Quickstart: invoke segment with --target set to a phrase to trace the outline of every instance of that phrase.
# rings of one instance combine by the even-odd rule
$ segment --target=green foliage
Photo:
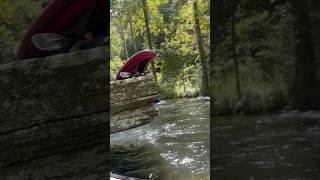
[[[150,27],[153,44],[157,51],[159,56],[156,60],[157,67],[161,68],[161,72],[158,76],[160,93],[163,97],[168,98],[195,96],[199,95],[199,89],[201,81],[200,75],[201,71],[198,51],[197,48],[197,41],[194,28],[193,1],[183,0],[174,1],[170,0],[158,0],[152,1],[147,1],[150,19]],[[111,3],[111,24],[114,29],[111,33],[111,50],[116,49],[112,54],[111,65],[112,77],[122,63],[126,60],[126,51],[129,57],[134,53],[134,44],[137,48],[136,51],[148,48],[147,43],[145,30],[144,17],[141,0],[133,0],[128,3],[124,0],[113,0]],[[209,0],[199,0],[199,8],[200,24],[204,41],[204,44],[207,55],[209,55],[209,18]],[[132,27],[134,30],[134,36],[133,38],[130,29],[130,19],[128,16],[131,12]]]
[[[24,35],[34,19],[40,12],[42,4],[46,1],[26,0],[23,1],[19,0],[1,0],[0,3],[0,50],[1,48],[0,55],[0,63],[4,63],[14,61],[16,56],[16,52],[19,45]]]
[[[236,55],[239,62],[240,70],[240,81],[243,97],[240,99],[237,98],[236,90],[235,75],[230,49],[232,48],[231,37],[231,24],[227,13],[218,19],[224,21],[223,26],[219,28],[218,42],[214,48],[214,63],[212,63],[211,72],[212,76],[211,87],[213,102],[213,110],[215,114],[229,114],[233,112],[257,113],[278,110],[287,106],[291,100],[292,85],[294,81],[295,41],[294,35],[295,35],[293,24],[294,19],[290,12],[290,7],[288,3],[280,4],[270,9],[267,3],[265,4],[260,1],[255,2],[239,1],[235,14],[236,18],[236,23],[235,27],[236,33]]]

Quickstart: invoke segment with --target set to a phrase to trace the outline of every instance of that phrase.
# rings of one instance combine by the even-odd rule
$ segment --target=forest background
[[[110,73],[112,80],[116,72],[129,56],[140,50],[149,48],[148,38],[145,21],[145,9],[148,15],[152,49],[156,50],[159,55],[156,61],[156,67],[160,67],[161,73],[157,74],[158,84],[162,97],[167,98],[188,97],[208,94],[205,90],[210,80],[211,113],[218,114],[228,114],[240,112],[249,113],[267,112],[285,109],[320,109],[320,77],[319,73],[320,55],[319,51],[320,45],[320,1],[314,0],[301,1],[297,0],[239,0],[233,1],[227,0],[215,1],[213,13],[215,19],[212,23],[218,25],[211,29],[213,45],[210,49],[210,2],[205,0],[158,0],[152,1],[130,0],[111,0],[111,38],[111,69]],[[15,60],[17,48],[32,21],[49,1],[45,0],[0,0],[0,64],[10,62]],[[204,77],[203,66],[210,76],[208,83],[203,83]],[[195,2],[197,2],[198,18],[195,17]],[[203,51],[203,56],[199,47],[199,37],[200,37]],[[196,18],[200,21],[197,28]],[[197,30],[201,31],[200,36]]]
[[[283,110],[315,110],[320,108],[320,78],[319,74],[320,56],[320,1],[314,0],[257,0],[253,1],[247,0],[218,0],[213,6],[212,14],[214,18],[213,25],[215,27],[212,31],[213,35],[213,45],[211,48],[210,72],[211,76],[211,111],[212,115],[247,113],[265,113]]]
[[[200,95],[208,96],[209,86],[209,54],[210,32],[210,21],[209,0],[152,0],[112,0],[111,3],[111,60],[110,65],[111,69],[110,78],[113,79],[116,73],[129,57],[141,50],[148,49],[156,50],[158,55],[155,62],[155,67],[161,69],[161,72],[156,74],[161,97],[164,98],[192,97]]]

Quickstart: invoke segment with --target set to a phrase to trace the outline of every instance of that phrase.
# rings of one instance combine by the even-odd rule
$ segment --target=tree
[[[125,34],[123,31],[124,28],[122,28],[122,24],[117,24],[119,25],[116,25],[118,31],[120,35],[121,40],[122,40],[125,53],[125,59],[127,60],[129,57],[128,49],[126,41]]]
[[[131,40],[133,45],[133,49],[135,53],[137,50],[135,38],[134,33],[134,31],[132,19],[132,7],[128,7],[128,19],[130,28],[130,32]]]
[[[232,1],[231,6],[231,41],[232,57],[234,65],[234,69],[236,78],[236,87],[238,98],[239,99],[241,99],[242,93],[241,95],[240,83],[239,70],[239,66],[237,57],[236,46],[236,31],[235,26],[236,20],[235,13],[236,9],[236,5],[235,1]]]
[[[141,0],[142,2],[144,14],[145,27],[146,29],[147,37],[149,49],[151,50],[153,49],[152,45],[152,41],[151,34],[149,26],[149,19],[148,8],[146,0]],[[155,65],[153,61],[151,63],[151,68],[156,81],[157,83],[157,77],[155,69]]]
[[[314,49],[314,45],[311,36],[310,31],[310,27],[309,6],[308,1],[292,0],[293,13],[296,19],[294,24],[296,31],[296,36],[295,34],[296,42],[296,46],[295,81],[295,94],[294,105],[296,109],[304,110],[317,108],[316,88],[316,67]]]
[[[202,35],[201,33],[199,17],[198,12],[198,1],[196,0],[194,0],[193,4],[194,16],[194,25],[197,37],[197,39],[199,54],[201,63],[202,71],[202,79],[201,92],[200,92],[202,96],[208,96],[209,94],[209,85],[208,70],[207,68],[208,66],[206,61],[207,57],[206,57],[203,45]]]

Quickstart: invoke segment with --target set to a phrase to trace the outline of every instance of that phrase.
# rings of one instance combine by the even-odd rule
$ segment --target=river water
[[[296,112],[285,112],[277,114],[254,116],[220,116],[211,118],[211,141],[209,137],[209,113],[210,109],[209,100],[205,98],[194,98],[163,101],[156,106],[159,110],[159,114],[151,124],[111,135],[111,156],[112,172],[124,175],[143,178],[172,180],[209,179],[209,169],[214,180],[320,180],[320,112],[309,111],[304,113]],[[210,141],[211,143],[211,167],[209,161],[210,153]]]
[[[112,172],[118,174],[141,178],[183,180],[202,180],[209,179],[210,159],[210,138],[209,140],[210,132],[209,126],[210,120],[209,116],[210,108],[210,103],[208,98],[194,98],[190,99],[164,100],[155,106],[159,111],[158,115],[152,123],[144,126],[111,135],[111,158]]]
[[[258,116],[219,117],[212,117],[211,122],[212,143],[211,170],[213,179],[220,180],[238,179],[242,180],[262,180],[266,179],[283,180],[320,180],[320,112],[305,112],[305,113],[293,112],[286,112],[278,114]]]

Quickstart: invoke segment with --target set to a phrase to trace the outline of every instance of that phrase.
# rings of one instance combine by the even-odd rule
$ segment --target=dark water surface
[[[320,112],[307,112],[305,113],[291,112],[274,115],[261,116],[225,117],[215,117],[211,118],[213,138],[211,140],[213,151],[211,158],[211,171],[213,179],[218,180],[226,180],[230,179],[235,180],[262,180],[266,179],[285,180],[320,180]]]
[[[209,119],[210,103],[208,98],[195,98],[191,99],[183,99],[163,101],[160,104],[156,105],[159,110],[159,114],[151,124],[111,135],[111,140],[112,172],[137,177],[150,177],[156,179],[182,179],[187,180],[192,179],[197,180],[204,179],[209,179],[209,156],[210,152],[209,127]]]

